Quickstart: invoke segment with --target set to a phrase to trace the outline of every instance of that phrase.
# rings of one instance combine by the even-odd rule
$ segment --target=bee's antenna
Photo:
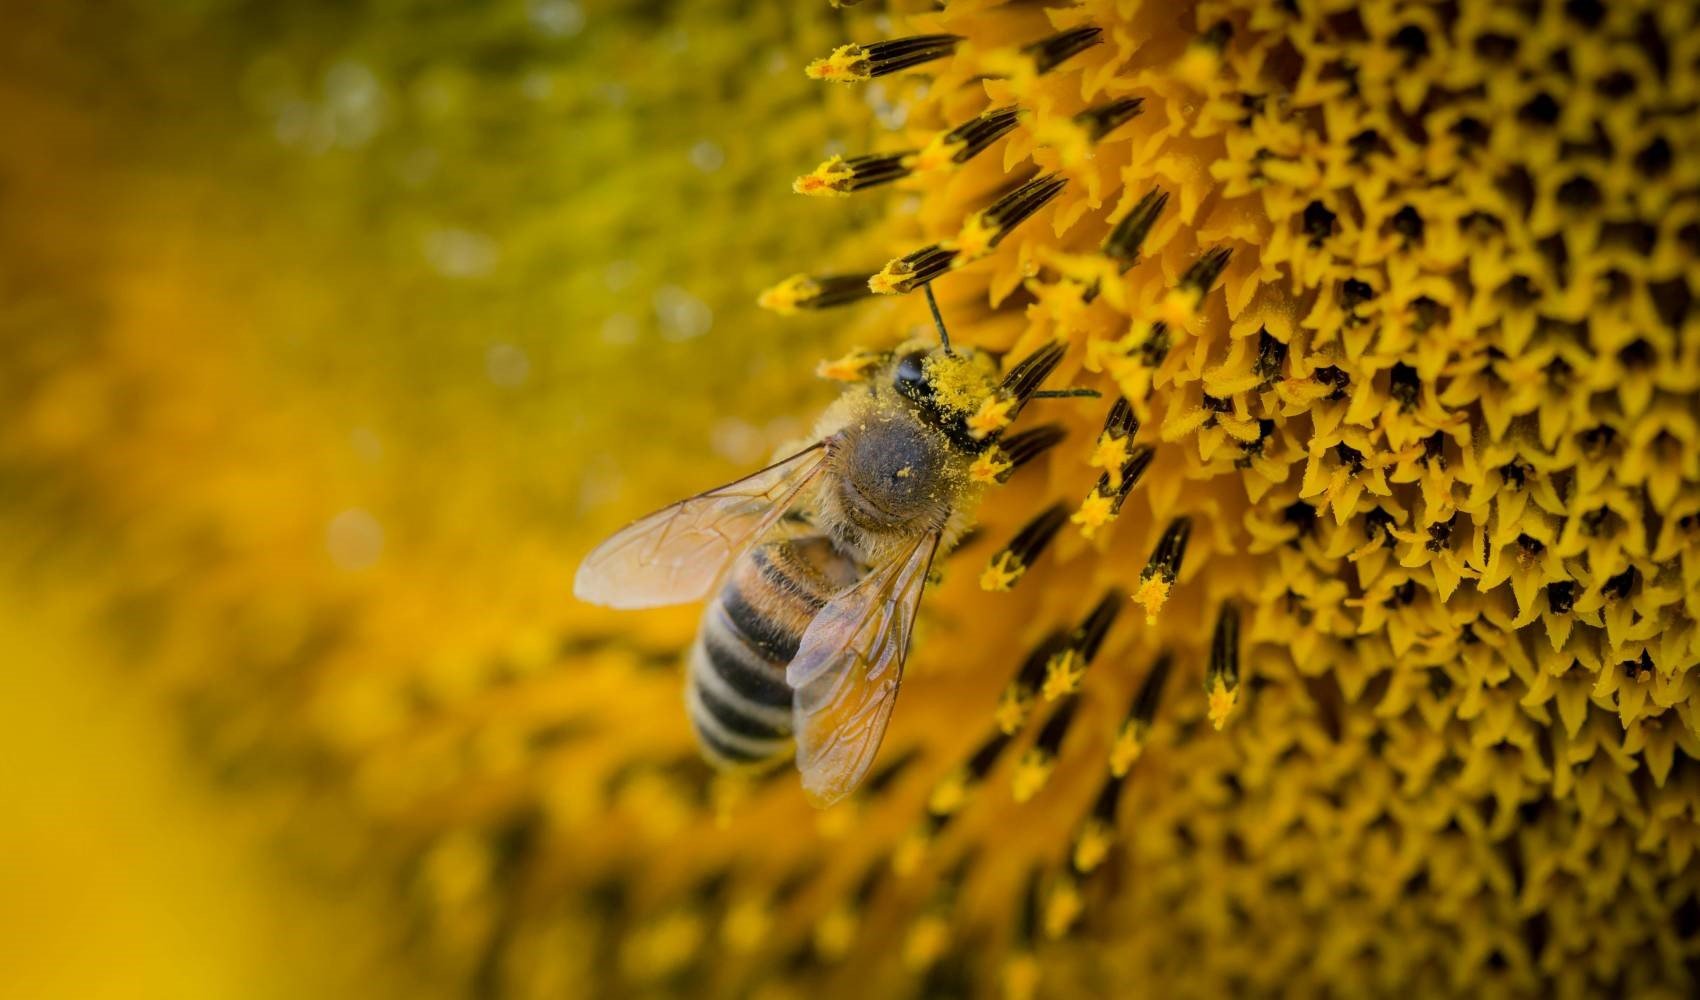
[[[932,288],[931,281],[923,286],[928,304],[931,310],[932,316],[939,334],[943,351],[948,356],[954,356],[951,346],[950,339]]]

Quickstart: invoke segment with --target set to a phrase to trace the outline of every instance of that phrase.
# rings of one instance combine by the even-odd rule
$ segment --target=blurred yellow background
[[[828,149],[818,105],[835,98],[802,78],[797,59],[835,39],[825,3],[751,13],[734,3],[500,2],[8,3],[0,17],[0,752],[0,997],[254,997],[458,991],[477,962],[394,958],[454,954],[460,929],[405,925],[417,836],[478,821],[483,805],[420,791],[465,778],[443,759],[469,752],[495,772],[530,764],[533,736],[590,709],[530,693],[514,727],[478,693],[544,665],[571,617],[568,580],[578,553],[623,516],[731,475],[790,435],[824,391],[794,374],[832,335],[822,324],[781,324],[753,308],[754,295],[789,258],[811,258],[857,215],[788,201],[788,177]],[[690,629],[689,611],[654,619],[660,650]],[[464,728],[435,749],[420,729]],[[671,679],[659,677],[657,703],[673,712]]]

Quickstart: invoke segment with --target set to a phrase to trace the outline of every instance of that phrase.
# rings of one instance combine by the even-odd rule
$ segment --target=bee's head
[[[997,387],[994,362],[989,355],[971,348],[948,351],[938,344],[916,340],[902,345],[894,352],[884,377],[890,389],[928,425],[934,426],[964,448],[972,448],[979,445],[968,432],[965,420]]]

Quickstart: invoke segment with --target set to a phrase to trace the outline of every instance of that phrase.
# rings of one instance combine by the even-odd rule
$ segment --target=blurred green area
[[[835,240],[865,216],[790,196],[789,179],[857,135],[830,134],[829,103],[860,99],[809,84],[799,65],[841,39],[826,4],[405,0],[290,2],[73,2],[7,5],[0,18],[0,615],[7,641],[8,701],[8,772],[0,792],[16,835],[0,863],[1,902],[35,961],[1,964],[0,995],[251,996],[393,991],[415,995],[420,977],[451,994],[478,981],[475,961],[454,958],[456,934],[396,905],[420,890],[413,844],[366,821],[393,790],[354,765],[401,724],[549,641],[567,617],[569,569],[586,544],[629,513],[726,478],[804,428],[794,420],[830,391],[796,375],[843,340],[834,317],[781,321],[754,309],[756,291],[783,275],[845,257]],[[119,881],[97,857],[135,858]],[[278,927],[315,928],[296,941]]]

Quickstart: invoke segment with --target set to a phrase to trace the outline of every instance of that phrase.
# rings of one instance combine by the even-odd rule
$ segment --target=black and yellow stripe
[[[754,548],[737,561],[720,592],[709,605],[689,657],[686,703],[702,752],[710,762],[723,767],[751,767],[782,760],[791,752],[793,694],[785,679],[785,669],[796,654],[805,629],[837,588],[809,561],[810,549],[823,543],[821,539],[779,540]]]

